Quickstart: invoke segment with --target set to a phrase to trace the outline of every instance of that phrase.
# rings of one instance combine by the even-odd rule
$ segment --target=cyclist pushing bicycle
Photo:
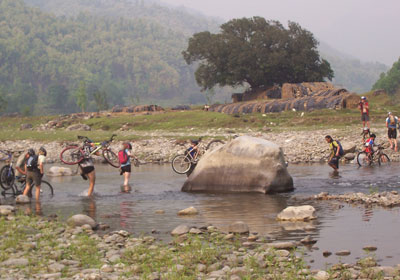
[[[376,135],[371,133],[370,138],[369,138],[365,141],[364,150],[368,155],[368,159],[371,160],[372,160],[373,155],[374,151],[373,149],[375,140],[376,139]]]
[[[191,153],[190,154],[195,162],[196,160],[197,162],[197,156],[198,158],[199,151],[198,147],[200,139],[198,140],[191,140],[191,148],[190,146],[187,150],[187,153]]]

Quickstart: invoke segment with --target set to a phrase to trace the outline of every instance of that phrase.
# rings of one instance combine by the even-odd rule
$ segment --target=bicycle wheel
[[[172,161],[172,168],[176,173],[180,174],[184,174],[188,172],[189,171],[192,164],[190,159],[188,156],[184,155],[176,155]]]
[[[367,166],[371,165],[371,160],[369,158],[367,153],[365,152],[359,152],[357,156],[357,162],[359,166]]]
[[[213,150],[218,147],[224,144],[225,144],[225,142],[221,140],[215,139],[208,143],[207,147],[206,148],[207,152],[209,149],[210,151]]]
[[[64,163],[70,165],[78,164],[80,162],[84,159],[84,153],[80,147],[76,146],[69,146],[65,148],[64,148],[60,154],[60,160]]]
[[[54,195],[54,191],[52,185],[48,182],[43,180],[41,181],[40,192],[40,196],[41,200],[46,200],[52,198]],[[35,193],[34,188],[35,190],[35,185],[36,184],[32,183],[30,190],[28,194],[29,197],[34,197]],[[23,185],[22,194],[26,186],[26,184]]]
[[[382,166],[390,165],[390,160],[388,156],[384,153],[383,153],[379,156],[378,161],[379,165]]]
[[[12,186],[14,182],[15,178],[15,174],[13,169],[10,165],[6,165],[2,167],[0,171],[0,183],[1,187],[5,190],[9,190]]]
[[[103,150],[103,156],[106,161],[112,166],[116,168],[119,168],[121,164],[120,164],[118,156],[111,150],[110,149],[107,149]]]

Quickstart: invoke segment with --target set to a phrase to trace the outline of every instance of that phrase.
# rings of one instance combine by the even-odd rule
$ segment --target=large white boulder
[[[293,180],[287,170],[282,150],[279,146],[267,140],[248,136],[241,136],[224,145],[206,153],[200,160],[192,173],[185,182],[181,191],[196,192],[250,192],[269,193],[290,191],[293,190]]]

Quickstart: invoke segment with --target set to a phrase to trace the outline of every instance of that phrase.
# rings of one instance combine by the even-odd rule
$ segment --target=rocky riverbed
[[[150,133],[141,133],[133,131],[119,131],[118,134],[126,138],[136,139],[139,136],[146,139],[132,141],[134,154],[139,158],[142,163],[157,163],[170,162],[175,155],[182,153],[184,149],[190,146],[188,141],[180,140],[190,135],[194,138],[203,137],[203,149],[211,139],[221,139],[226,142],[238,135],[247,135],[262,138],[273,142],[279,145],[283,150],[287,161],[291,163],[301,163],[322,162],[326,161],[329,155],[328,146],[324,138],[326,135],[330,135],[335,139],[340,140],[345,147],[355,147],[355,152],[347,155],[348,161],[352,161],[352,158],[356,156],[356,152],[362,149],[361,127],[357,126],[350,126],[344,129],[318,129],[303,131],[292,130],[294,131],[271,132],[268,128],[264,128],[263,131],[253,131],[250,129],[243,131],[236,131],[229,129],[220,129],[203,131],[199,132],[193,131],[172,132],[158,131],[154,131]],[[48,153],[48,162],[59,162],[59,155],[63,148],[67,145],[74,142],[41,142],[30,140],[23,140],[19,141],[5,141],[0,143],[0,149],[23,150],[31,147],[37,149],[41,146],[46,146]],[[383,144],[388,147],[385,127],[380,127],[371,129],[377,136],[377,143]],[[396,161],[400,161],[400,154],[389,149],[385,149],[391,160]],[[116,141],[111,146],[114,151],[118,151],[122,142]],[[75,143],[80,144],[77,140]]]
[[[25,215],[11,206],[0,206],[0,279],[185,279],[341,279],[398,279],[400,266],[379,266],[374,258],[370,256],[361,259],[354,264],[339,263],[325,268],[311,270],[298,250],[305,245],[314,246],[312,240],[307,238],[299,242],[279,242],[249,231],[245,224],[239,222],[231,225],[229,233],[225,233],[212,226],[198,228],[182,225],[172,230],[173,240],[167,244],[151,236],[138,236],[123,230],[105,233],[94,224],[90,217],[81,216],[70,219],[67,224],[58,220],[56,216],[42,217]],[[333,253],[345,256],[352,252],[345,250],[341,250]],[[372,246],[366,246],[365,251],[373,251],[378,248]],[[333,252],[323,251],[320,258],[328,256]]]

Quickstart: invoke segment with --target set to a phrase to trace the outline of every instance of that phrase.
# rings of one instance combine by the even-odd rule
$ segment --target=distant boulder
[[[287,170],[284,158],[283,153],[279,146],[269,141],[258,138],[246,136],[241,136],[224,145],[217,148],[207,153],[201,158],[193,172],[184,183],[181,191],[194,192],[224,192],[226,193],[247,192],[272,193],[289,191],[293,190],[293,180]]]
[[[28,123],[26,124],[21,124],[20,129],[21,130],[28,130],[33,128],[32,124]]]
[[[77,130],[84,131],[90,131],[91,129],[91,127],[85,124],[74,124],[69,126],[65,129],[68,131],[73,131]]]
[[[191,110],[191,107],[188,105],[178,105],[174,107],[173,106],[172,110]]]
[[[165,110],[161,107],[157,105],[147,105],[129,106],[125,106],[117,105],[112,108],[112,112],[115,113],[122,113],[120,112],[128,113],[147,112],[152,112],[163,111]]]

